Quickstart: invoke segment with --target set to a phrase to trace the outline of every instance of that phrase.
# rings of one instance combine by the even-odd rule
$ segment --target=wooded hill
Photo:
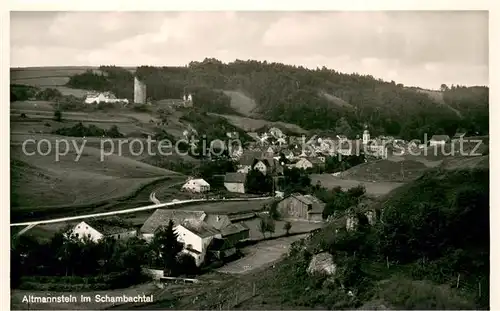
[[[233,106],[227,91],[237,92],[252,99],[257,107],[252,110],[252,116],[274,121],[282,121],[299,125],[307,129],[335,129],[353,137],[367,123],[373,134],[386,134],[409,138],[423,137],[423,133],[453,135],[458,128],[481,135],[489,134],[488,113],[489,88],[481,86],[473,87],[451,86],[442,85],[440,91],[432,91],[411,87],[406,87],[393,81],[387,82],[369,75],[345,74],[324,67],[314,70],[277,63],[270,63],[250,60],[246,61],[237,60],[231,63],[225,64],[216,59],[208,58],[200,62],[192,62],[186,67],[153,67],[145,66],[137,68],[136,75],[146,83],[148,96],[154,101],[169,98],[180,98],[184,92],[192,92],[195,107],[205,111],[227,114],[241,114]],[[111,66],[102,66],[101,70],[109,74],[101,75],[90,72],[74,76],[69,81],[68,86],[80,88],[114,91],[118,97],[132,98],[133,83],[132,74],[129,70]]]

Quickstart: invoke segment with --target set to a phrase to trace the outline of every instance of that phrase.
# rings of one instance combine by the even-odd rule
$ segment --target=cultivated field
[[[323,187],[330,189],[340,186],[344,190],[350,189],[359,185],[364,185],[366,189],[366,193],[370,195],[376,196],[380,196],[388,193],[392,190],[404,184],[403,183],[397,182],[369,182],[352,179],[343,179],[334,176],[330,174],[311,174],[311,183],[314,184],[319,181]]]
[[[353,106],[342,99],[338,97],[328,93],[322,92],[323,93],[319,94],[328,100],[332,103],[340,107],[345,107],[353,109]]]
[[[285,254],[287,253],[292,243],[307,236],[307,234],[302,235],[298,235],[260,242],[254,245],[248,246],[243,248],[242,251],[245,255],[244,257],[235,261],[229,263],[218,269],[217,270],[218,272],[234,274],[244,274],[256,269],[261,268],[276,262]]]
[[[177,173],[149,165],[124,156],[111,155],[106,157],[101,161],[101,151],[97,148],[86,145],[80,158],[76,163],[77,152],[72,145],[67,155],[63,155],[56,162],[54,151],[45,156],[37,154],[31,156],[24,153],[20,144],[13,142],[11,146],[12,193],[14,200],[13,208],[20,208],[30,210],[38,207],[58,205],[90,204],[110,199],[123,197],[133,192],[159,178],[170,176],[180,176]],[[50,139],[52,151],[55,147],[55,140],[59,137],[46,135],[45,139]],[[26,145],[27,153],[35,152],[35,145]],[[49,148],[45,145],[40,149],[45,153]]]
[[[235,91],[223,91],[224,93],[225,94],[231,98],[231,107],[242,114],[246,116],[251,116],[253,111],[254,111],[257,106],[254,100],[241,92]]]
[[[273,122],[261,119],[255,119],[251,118],[232,115],[226,115],[211,113],[214,115],[226,118],[230,122],[235,126],[240,128],[248,132],[254,131],[259,129],[265,126],[278,126],[286,128],[298,134],[307,133],[307,131],[296,125],[288,123],[280,122]]]
[[[409,160],[405,160],[397,162],[386,160],[379,160],[365,163],[353,167],[345,171],[341,175],[342,179],[354,180],[370,182],[403,182],[415,179],[422,175],[428,168],[426,165],[420,162]]]

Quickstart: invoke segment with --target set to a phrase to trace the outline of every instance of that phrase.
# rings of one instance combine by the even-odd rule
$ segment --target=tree
[[[247,174],[245,182],[245,188],[247,193],[260,194],[268,193],[272,192],[273,186],[273,181],[271,176],[265,175],[258,170],[254,169]]]
[[[268,232],[272,235],[275,231],[275,220],[268,216],[262,216],[260,220],[259,226],[259,230],[263,235],[265,239],[265,233]]]
[[[183,249],[183,245],[178,240],[178,234],[174,230],[174,224],[171,219],[166,227],[159,227],[155,233],[152,245],[155,249],[160,260],[163,266],[164,272],[167,275],[171,275],[175,271],[177,262],[176,259],[178,253]]]
[[[278,209],[277,209],[279,201],[277,200],[275,200],[270,204],[269,209],[269,214],[272,219],[276,220],[280,218],[280,215]]]
[[[352,136],[352,129],[349,123],[344,116],[343,118],[338,119],[336,123],[335,124],[335,131],[340,134],[345,135],[348,137]]]
[[[291,223],[287,221],[287,223],[286,221],[283,228],[286,232],[287,237],[289,235],[289,231],[290,231],[292,227]]]
[[[440,90],[443,92],[444,92],[450,89],[448,87],[446,84],[441,84]]]
[[[54,120],[58,122],[61,122],[62,120],[62,114],[60,110],[56,110],[54,113]]]
[[[263,218],[261,218],[259,224],[259,231],[262,233],[264,238],[266,238],[265,233],[266,235],[267,229],[267,224],[265,219]]]

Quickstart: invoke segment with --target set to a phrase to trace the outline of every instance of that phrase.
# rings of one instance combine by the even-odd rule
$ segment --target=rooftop
[[[203,238],[213,236],[221,233],[220,232],[220,231],[203,221],[199,220],[187,220],[178,225],[180,225],[198,236]]]
[[[324,207],[327,204],[315,197],[316,196],[310,195],[292,194],[291,196],[302,202],[307,205],[311,205],[312,209],[308,212],[316,213],[323,212]]]
[[[112,221],[105,219],[86,219],[84,222],[99,232],[104,235],[111,235],[118,234],[131,231],[134,228],[123,223],[121,224],[117,221]]]
[[[224,180],[224,182],[231,183],[244,183],[246,179],[246,175],[247,174],[235,172],[237,173],[226,173]]]
[[[174,225],[178,225],[187,220],[203,220],[206,216],[205,212],[201,211],[173,210],[175,209],[158,209],[148,218],[140,229],[140,233],[153,234],[160,226],[167,226],[170,220],[174,221]]]

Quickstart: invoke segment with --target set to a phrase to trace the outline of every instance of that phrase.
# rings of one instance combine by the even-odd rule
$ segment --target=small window
[[[88,226],[86,226],[86,230],[88,230]]]
[[[77,229],[80,229],[80,226],[77,226]]]

